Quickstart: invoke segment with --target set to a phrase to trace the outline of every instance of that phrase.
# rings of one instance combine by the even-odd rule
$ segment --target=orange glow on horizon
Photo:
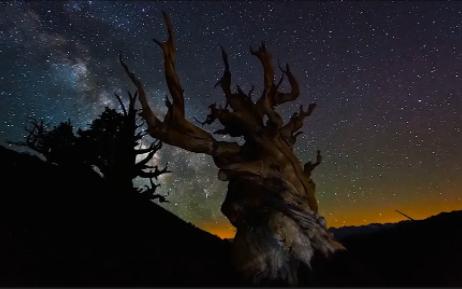
[[[334,213],[324,213],[321,209],[321,213],[326,219],[329,227],[355,226],[371,224],[372,223],[396,223],[407,219],[395,210],[399,210],[416,220],[424,219],[438,214],[444,212],[449,212],[458,210],[462,210],[462,200],[444,201],[421,201],[419,204],[410,202],[412,203],[395,204],[386,206],[374,205],[367,206],[367,203],[363,206],[358,206],[357,210],[353,211],[350,209],[347,211],[340,208]]]
[[[372,223],[396,223],[407,219],[392,209],[381,210],[378,214],[378,210],[371,208],[370,210],[366,210],[354,212],[345,213],[345,220],[340,220],[338,216],[342,215],[342,211],[337,215],[329,215],[325,216],[329,227],[355,226],[366,225]],[[422,204],[421,207],[403,207],[397,208],[416,220],[424,219],[443,212],[448,212],[462,209],[462,203],[458,202],[448,204],[431,204],[434,206],[423,206],[426,204]],[[237,230],[225,220],[222,222],[203,223],[199,225],[200,228],[222,239],[233,239]]]
[[[206,231],[212,234],[217,236],[222,239],[230,239],[234,238],[236,231],[235,227],[233,227],[230,223],[220,222],[222,223],[218,223],[212,222],[214,223],[208,223],[200,224],[199,226],[201,229]]]

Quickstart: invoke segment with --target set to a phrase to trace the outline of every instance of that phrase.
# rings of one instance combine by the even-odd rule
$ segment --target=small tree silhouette
[[[61,165],[66,165],[74,162],[78,159],[78,150],[76,150],[76,145],[78,140],[73,131],[74,131],[73,127],[70,121],[62,122],[51,129],[47,129],[49,125],[45,124],[43,120],[32,119],[28,127],[25,128],[27,134],[24,142],[13,142],[13,144],[29,147],[31,149],[43,155],[48,162],[55,163]]]
[[[138,193],[143,197],[151,200],[156,199],[160,202],[166,202],[166,196],[157,194],[156,189],[161,185],[153,181],[161,175],[169,172],[166,165],[162,170],[157,165],[153,166],[149,164],[155,154],[162,146],[161,141],[154,141],[147,147],[142,147],[142,140],[146,133],[142,131],[143,122],[137,123],[138,117],[138,111],[135,107],[137,95],[129,94],[128,108],[123,103],[120,97],[116,95],[121,107],[122,112],[106,107],[99,117],[92,121],[88,129],[79,129],[76,136],[70,120],[61,123],[50,129],[43,121],[33,120],[26,129],[27,134],[24,142],[17,142],[13,144],[25,146],[43,155],[47,161],[61,166],[74,165],[94,166],[98,168],[107,185],[112,191],[122,193]],[[147,179],[149,184],[142,188],[136,188],[132,181],[138,177]]]
[[[116,95],[122,109],[122,113],[110,108],[106,107],[100,116],[92,122],[89,129],[78,131],[82,148],[91,156],[89,164],[94,165],[99,168],[108,184],[115,190],[126,192],[135,191],[149,199],[157,199],[161,202],[166,201],[165,197],[155,193],[157,188],[161,185],[153,183],[153,179],[157,180],[160,175],[168,173],[167,166],[161,169],[157,166],[153,166],[149,164],[156,152],[161,148],[162,144],[160,141],[152,142],[148,147],[142,148],[142,140],[146,133],[140,130],[144,122],[138,123],[138,111],[135,106],[137,94],[133,95],[129,92],[129,102],[127,108],[123,103],[120,96]],[[138,177],[149,180],[149,185],[146,185],[144,189],[134,187],[133,180]]]

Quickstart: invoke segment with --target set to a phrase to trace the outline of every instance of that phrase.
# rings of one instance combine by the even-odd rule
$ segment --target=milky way
[[[462,80],[462,2],[349,2],[345,3],[289,2],[181,2],[37,1],[33,2],[0,2],[0,144],[6,145],[8,140],[20,140],[24,134],[24,127],[30,117],[42,119],[51,124],[70,119],[78,127],[84,127],[107,106],[118,107],[113,93],[133,89],[117,61],[119,51],[144,82],[157,114],[165,113],[164,100],[167,93],[162,67],[161,51],[150,39],[166,37],[160,11],[169,13],[175,25],[177,44],[177,69],[185,89],[186,111],[189,119],[204,119],[209,103],[224,102],[220,90],[212,88],[223,72],[218,45],[224,46],[229,53],[234,82],[245,89],[262,84],[262,71],[257,59],[249,54],[249,44],[255,47],[264,39],[277,62],[290,64],[301,85],[301,98],[279,109],[286,118],[300,105],[315,101],[319,105],[312,116],[305,121],[304,135],[300,137],[295,150],[302,161],[313,159],[316,149],[322,149],[324,163],[314,172],[321,211],[332,226],[393,221],[403,218],[394,211],[398,209],[416,218],[422,218],[440,211],[462,208]],[[162,180],[161,192],[169,193],[169,202],[165,207],[198,226],[222,235],[231,228],[219,210],[227,185],[215,179],[217,171],[209,156],[193,154],[165,145],[154,160],[162,164],[168,163],[173,173]]]

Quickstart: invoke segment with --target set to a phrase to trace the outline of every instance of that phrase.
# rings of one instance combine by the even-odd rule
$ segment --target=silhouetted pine
[[[48,162],[63,165],[73,163],[80,158],[78,158],[77,142],[78,140],[73,131],[73,127],[70,121],[62,122],[49,130],[43,120],[37,120],[33,119],[28,127],[25,128],[27,134],[24,142],[15,143],[21,145],[26,146],[44,156]]]
[[[148,199],[156,199],[162,202],[167,201],[165,196],[157,194],[156,190],[159,185],[155,180],[161,175],[168,172],[167,167],[161,169],[157,166],[152,166],[150,162],[155,154],[162,146],[161,141],[155,141],[144,147],[142,141],[146,134],[143,130],[143,122],[138,123],[138,111],[135,107],[137,95],[129,94],[128,106],[125,106],[121,98],[116,95],[121,107],[122,112],[106,107],[99,117],[92,121],[88,129],[78,129],[76,135],[70,120],[61,123],[51,128],[42,121],[32,120],[30,124],[26,129],[27,134],[24,142],[15,143],[27,147],[43,155],[47,162],[62,166],[76,165],[96,168],[107,185],[112,191],[123,194],[135,192]],[[137,177],[147,179],[148,183],[144,188],[136,188],[132,181]]]

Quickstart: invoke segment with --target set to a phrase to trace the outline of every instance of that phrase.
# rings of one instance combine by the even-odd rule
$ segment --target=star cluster
[[[167,91],[163,73],[161,52],[150,39],[166,37],[160,11],[169,13],[175,25],[177,44],[177,67],[185,92],[187,116],[191,119],[204,119],[209,103],[224,102],[220,90],[212,88],[224,70],[219,53],[220,44],[228,51],[234,83],[246,89],[262,85],[262,71],[257,59],[249,54],[249,45],[255,47],[264,40],[277,63],[289,63],[301,86],[301,96],[297,101],[279,108],[286,119],[299,105],[317,102],[318,106],[313,115],[305,121],[304,133],[295,148],[302,162],[314,158],[316,149],[322,149],[324,163],[314,171],[321,211],[332,226],[393,221],[403,218],[394,211],[399,209],[416,218],[422,218],[438,212],[462,208],[462,153],[462,2],[308,2],[294,1],[274,2],[170,1],[166,2],[110,1],[0,2],[0,143],[22,139],[28,118],[39,118],[53,124],[69,119],[78,127],[84,127],[107,106],[118,107],[113,92],[124,94],[127,89],[133,89],[118,63],[117,56],[121,51],[130,65],[143,80],[155,111],[161,115],[165,113],[164,100]],[[231,227],[219,210],[227,185],[216,179],[217,170],[208,156],[189,153],[166,145],[156,157],[156,163],[168,163],[173,173],[163,178],[161,191],[169,194],[170,203],[164,206],[192,223],[223,236],[232,234]]]

